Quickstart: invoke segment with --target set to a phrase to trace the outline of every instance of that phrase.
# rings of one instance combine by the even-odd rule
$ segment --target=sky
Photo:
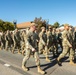
[[[67,23],[71,25],[76,26],[76,0],[0,0],[0,19],[5,20],[3,21],[7,21],[14,22],[12,21],[16,20],[18,24],[19,23],[25,22],[32,21],[36,18],[34,17],[40,18],[38,17],[42,17],[43,20],[49,20],[49,24],[54,24],[55,22],[59,22],[60,24],[61,25]]]

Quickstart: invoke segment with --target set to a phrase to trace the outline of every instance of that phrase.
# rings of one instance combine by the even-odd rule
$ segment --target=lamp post
[[[48,28],[49,19],[44,20],[46,21],[46,31]]]
[[[13,21],[14,27],[16,30],[17,21],[18,20],[15,20]]]

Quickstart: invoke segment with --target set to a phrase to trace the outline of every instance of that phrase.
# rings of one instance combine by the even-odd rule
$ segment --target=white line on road
[[[4,64],[4,66],[9,67],[11,65],[9,64]]]

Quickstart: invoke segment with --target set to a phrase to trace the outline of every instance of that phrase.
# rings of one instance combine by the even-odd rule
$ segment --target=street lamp
[[[48,28],[49,19],[44,20],[46,21],[46,31]]]
[[[18,20],[15,20],[13,21],[14,27],[16,30],[17,21]]]

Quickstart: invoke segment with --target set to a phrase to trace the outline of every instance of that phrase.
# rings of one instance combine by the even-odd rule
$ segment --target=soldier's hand
[[[36,51],[33,47],[32,50],[32,52],[35,52]]]
[[[72,45],[70,45],[70,48],[72,48]]]
[[[44,45],[47,46],[47,43]]]

